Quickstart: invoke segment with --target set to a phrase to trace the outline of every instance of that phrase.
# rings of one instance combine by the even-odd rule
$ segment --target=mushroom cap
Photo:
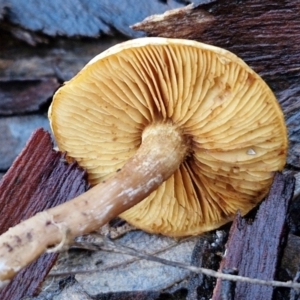
[[[177,236],[195,235],[218,227],[233,219],[238,210],[243,216],[264,198],[270,187],[275,171],[280,170],[284,167],[287,150],[287,133],[282,111],[270,88],[254,71],[235,55],[223,49],[193,41],[176,39],[156,38],[141,38],[123,43],[111,48],[92,59],[79,73],[56,92],[49,114],[51,126],[60,150],[66,151],[68,156],[76,159],[78,163],[88,171],[90,184],[94,185],[108,178],[124,165],[129,158],[133,156],[141,143],[142,131],[149,125],[158,122],[170,121],[181,129],[191,140],[191,153],[172,176],[144,200],[120,215],[131,224],[148,232]]]

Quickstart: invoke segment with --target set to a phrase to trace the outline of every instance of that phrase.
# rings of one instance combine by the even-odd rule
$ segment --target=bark
[[[290,202],[292,198],[294,186],[294,181],[293,177],[281,175],[279,172],[275,177],[271,190],[265,201],[261,205],[253,223],[251,224],[244,218],[237,216],[232,225],[226,247],[226,253],[220,265],[220,270],[225,269],[237,270],[238,275],[268,280],[275,279],[277,269],[282,252],[284,243],[287,236],[286,223],[286,216]],[[264,286],[238,282],[236,285],[234,299],[260,299],[271,300],[273,295],[273,288],[269,286]],[[221,280],[218,280],[214,292],[213,299],[217,300],[221,299]]]
[[[248,1],[244,0],[242,1],[207,1],[212,3],[199,5],[195,7],[190,6],[166,13],[162,16],[150,17],[142,22],[133,26],[134,29],[145,31],[148,35],[178,38],[192,39],[222,47],[233,52],[242,58],[259,73],[264,76],[278,74],[284,74],[298,71],[300,66],[300,54],[299,50],[300,38],[300,18],[299,20],[300,6],[299,1],[295,0],[275,1],[269,0],[265,1],[255,0]]]
[[[86,175],[84,171],[78,167],[76,163],[68,164],[65,162],[63,154],[54,152],[52,149],[53,145],[49,134],[41,129],[33,134],[27,145],[0,182],[0,205],[1,209],[0,228],[0,233],[3,233],[23,220],[33,216],[35,213],[60,204],[84,192],[87,188]],[[22,270],[6,288],[0,292],[0,298],[6,300],[13,299],[17,300],[27,296],[31,296],[39,292],[41,284],[55,262],[58,254],[47,254],[42,256],[36,261],[26,268]]]
[[[4,115],[21,114],[35,112],[40,110],[40,108],[44,106],[52,96],[54,90],[58,88],[59,85],[57,79],[52,77],[42,80],[30,80],[18,81],[0,82],[0,115],[6,116]]]

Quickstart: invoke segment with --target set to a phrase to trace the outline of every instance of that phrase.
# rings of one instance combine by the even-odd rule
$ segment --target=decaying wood
[[[275,1],[269,0],[265,1],[255,0],[247,1],[205,1],[211,3],[199,5],[195,7],[189,6],[175,11],[167,12],[163,15],[150,17],[142,22],[133,26],[134,29],[145,31],[148,35],[192,39],[204,42],[225,48],[240,56],[258,72],[262,75],[286,74],[290,72],[294,72],[299,71],[300,65],[300,54],[299,50],[300,40],[300,21],[299,17],[300,11],[300,5],[298,0]]]
[[[220,265],[220,269],[237,269],[238,275],[271,280],[275,278],[280,256],[282,254],[284,241],[287,235],[286,228],[286,215],[288,211],[289,204],[292,198],[294,186],[294,178],[277,173],[275,177],[273,185],[267,198],[261,205],[252,224],[245,219],[237,216],[232,225],[226,247],[225,255]],[[237,282],[235,290],[235,299],[260,299],[271,300],[273,295],[273,288],[270,287]],[[217,300],[221,299],[221,282],[219,279],[214,292],[213,299]]]
[[[39,111],[42,106],[45,105],[48,100],[51,99],[54,90],[58,88],[59,84],[56,78],[53,77],[42,80],[20,81],[14,81],[14,80],[7,82],[0,81],[0,115],[6,115],[19,114],[30,113],[34,112]]]
[[[54,151],[50,135],[41,128],[34,133],[26,146],[5,175],[0,182],[0,205],[1,209],[0,226],[0,235],[4,232],[21,221],[30,217],[36,213],[64,202],[84,192],[87,188],[86,173],[74,163],[67,165],[63,154]],[[0,292],[0,299],[10,300],[11,299],[19,300],[25,296],[31,296],[38,292],[41,284],[55,262],[58,254],[45,254],[18,274],[5,289]]]

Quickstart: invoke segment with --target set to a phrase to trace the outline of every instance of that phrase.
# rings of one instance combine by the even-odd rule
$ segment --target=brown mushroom
[[[282,112],[273,94],[261,78],[250,69],[244,62],[228,51],[191,41],[156,38],[146,38],[129,41],[110,49],[95,58],[76,76],[57,91],[49,115],[53,131],[60,149],[79,162],[89,173],[90,182],[95,186],[85,193],[72,200],[38,214],[12,228],[0,236],[0,289],[22,268],[31,262],[51,246],[60,243],[55,249],[59,248],[76,236],[94,231],[119,214],[134,225],[147,231],[174,236],[194,235],[215,228],[231,220],[238,210],[245,214],[266,195],[273,178],[274,172],[282,169],[285,163],[287,144],[287,134]]]
[[[91,60],[83,70],[56,92],[49,114],[51,124],[59,149],[78,161],[80,165],[88,170],[91,185],[102,184],[120,170],[118,186],[124,185],[123,195],[119,200],[123,210],[122,201],[135,206],[120,215],[123,219],[145,231],[173,236],[193,235],[216,228],[232,219],[238,210],[244,215],[256,205],[267,193],[275,171],[282,169],[285,163],[287,144],[287,134],[282,112],[273,94],[265,82],[240,59],[228,51],[193,41],[159,38],[143,38],[122,43],[104,52]],[[136,176],[129,185],[124,184],[128,176]],[[166,161],[160,164],[161,156]],[[139,204],[140,198],[147,197]]]

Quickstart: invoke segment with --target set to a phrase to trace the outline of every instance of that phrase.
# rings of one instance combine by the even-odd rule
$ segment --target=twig
[[[133,256],[133,258],[122,262],[120,262],[104,267],[92,269],[76,269],[64,271],[51,271],[48,276],[52,277],[61,276],[66,276],[72,274],[86,274],[94,272],[102,272],[107,270],[125,266],[140,260],[144,258],[136,257],[138,256]],[[69,248],[74,249],[79,249],[93,251],[101,250],[109,252],[113,251],[102,249],[100,245],[104,245],[104,242],[102,240],[104,236],[97,234],[90,234],[88,235],[79,237],[75,239],[76,242]],[[158,254],[162,253],[182,243],[190,241],[194,238],[193,236],[189,237],[183,238],[158,250],[152,252],[151,254],[147,253],[148,254],[154,256]]]
[[[99,250],[124,254],[129,255],[150,261],[156,262],[174,267],[186,269],[192,272],[197,273],[201,273],[212,277],[219,278],[236,282],[243,282],[268,286],[277,287],[283,287],[292,288],[296,290],[300,290],[300,283],[292,282],[293,281],[284,282],[272,280],[264,280],[236,275],[226,274],[209,269],[205,268],[197,267],[189,265],[183,263],[160,258],[156,256],[143,253],[134,249],[120,244],[116,242],[103,237],[103,238],[99,244],[94,243],[90,244],[90,249]],[[104,271],[101,269],[93,269],[88,272]],[[84,249],[89,248],[85,241],[84,245]],[[51,273],[52,276],[58,275],[55,273]]]

